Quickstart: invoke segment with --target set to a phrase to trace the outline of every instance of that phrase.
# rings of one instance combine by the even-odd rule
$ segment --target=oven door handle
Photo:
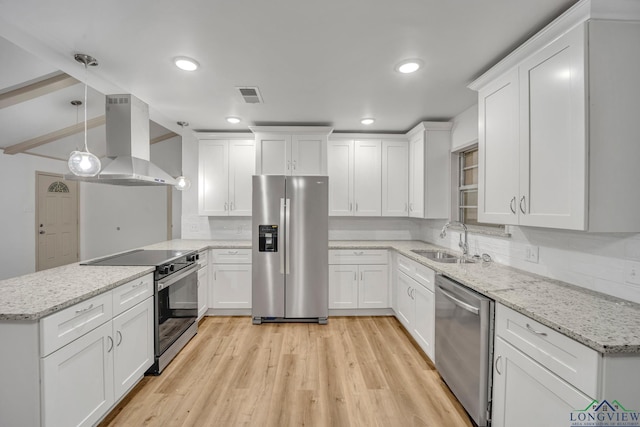
[[[157,285],[157,290],[160,291],[167,287],[171,286],[185,277],[197,271],[199,265],[194,263],[190,266],[170,276],[164,281],[159,281]]]
[[[442,287],[438,287],[442,294],[449,299],[455,304],[461,308],[472,313],[476,315],[479,315],[479,308],[475,307],[460,300],[456,298],[452,295],[445,291]]]

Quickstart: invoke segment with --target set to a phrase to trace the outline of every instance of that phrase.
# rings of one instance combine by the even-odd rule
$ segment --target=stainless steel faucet
[[[464,231],[464,243],[462,239],[463,234],[461,231],[460,238],[458,246],[460,247],[463,253],[463,256],[467,256],[469,251],[468,244],[468,231],[466,226],[464,223],[457,221],[448,221],[444,226],[441,231],[440,236],[442,238],[446,237],[446,232],[449,227],[456,224],[461,226]]]

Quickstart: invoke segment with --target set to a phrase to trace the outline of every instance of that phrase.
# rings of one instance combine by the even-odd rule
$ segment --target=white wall
[[[67,170],[66,163],[58,161],[24,154],[8,155],[0,153],[0,181],[3,185],[2,197],[0,204],[0,279],[26,274],[35,271],[35,227],[36,171],[64,174]]]
[[[80,183],[80,259],[82,260],[130,249],[165,240],[167,236],[166,218],[167,214],[167,187],[123,187],[100,184]],[[63,174],[68,172],[66,162],[38,157],[26,154],[8,155],[0,153],[0,182],[4,183],[0,208],[0,280],[35,272],[35,171]],[[151,160],[172,174],[179,170],[181,151],[179,137],[152,145]],[[174,237],[179,237],[180,226],[181,194],[174,190],[174,202],[178,208],[172,215],[179,231]]]
[[[476,104],[461,113],[452,120],[453,123],[451,136],[452,140],[452,144],[451,151],[456,151],[477,143],[478,137],[478,106]]]

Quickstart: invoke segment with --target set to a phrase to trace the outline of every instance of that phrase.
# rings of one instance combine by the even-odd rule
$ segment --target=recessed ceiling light
[[[366,125],[370,125],[374,123],[375,121],[375,119],[371,118],[364,118],[361,120],[361,124]]]
[[[193,59],[186,57],[176,57],[174,60],[175,65],[179,68],[186,71],[195,71],[199,66],[198,62]]]
[[[404,61],[403,61],[397,65],[395,69],[400,73],[407,74],[415,72],[419,70],[422,65],[422,61],[418,59],[409,59]]]
[[[240,123],[241,119],[237,117],[227,117],[226,120],[227,122],[232,124],[236,124]]]

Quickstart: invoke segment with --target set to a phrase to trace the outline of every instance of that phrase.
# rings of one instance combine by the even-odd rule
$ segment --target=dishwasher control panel
[[[259,239],[259,252],[278,252],[278,225],[258,225]]]

